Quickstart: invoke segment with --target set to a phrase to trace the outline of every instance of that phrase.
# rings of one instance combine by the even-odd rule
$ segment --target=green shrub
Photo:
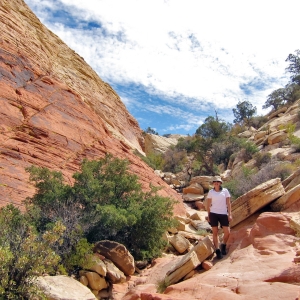
[[[161,279],[163,280],[159,280],[156,284],[157,292],[159,293],[163,293],[166,289],[169,285],[170,287],[170,282],[169,282],[165,279]]]
[[[224,186],[230,190],[233,200],[246,193],[260,184],[265,182],[274,178],[280,178],[283,180],[293,173],[293,165],[289,162],[282,162],[275,160],[270,160],[270,162],[264,165],[260,170],[256,172],[255,170],[243,167],[237,175],[236,175],[234,180],[224,183]]]
[[[187,155],[185,150],[180,151],[176,149],[171,149],[171,148],[165,152],[163,156],[164,163],[163,167],[163,171],[168,172],[176,173],[181,172],[184,166],[187,161]]]
[[[84,160],[81,167],[81,171],[73,175],[75,181],[72,187],[62,182],[62,174],[41,168],[32,167],[28,169],[37,189],[36,195],[26,201],[29,208],[31,218],[41,232],[52,226],[55,222],[60,221],[66,227],[62,244],[55,244],[55,252],[61,255],[64,265],[70,265],[69,256],[76,251],[76,247],[82,238],[86,238],[91,243],[104,239],[110,239],[124,244],[132,253],[136,259],[152,258],[159,255],[163,249],[164,245],[162,233],[172,226],[172,218],[174,201],[169,198],[159,196],[157,189],[150,187],[150,192],[143,192],[136,175],[129,172],[128,168],[129,164],[127,160],[122,160],[106,154],[105,158],[95,161]]]
[[[59,265],[60,258],[52,251],[51,247],[53,243],[60,239],[64,228],[57,224],[52,232],[47,231],[42,235],[38,234],[35,229],[28,221],[24,215],[13,205],[9,205],[0,209],[0,298],[1,299],[29,299],[31,296],[39,294],[40,300],[43,296],[35,287],[33,283],[36,276],[46,273],[53,274]]]
[[[267,152],[264,153],[258,152],[254,154],[254,158],[256,162],[255,165],[258,169],[259,168],[264,164],[266,164],[270,162],[271,161],[271,157],[272,157],[271,153]]]

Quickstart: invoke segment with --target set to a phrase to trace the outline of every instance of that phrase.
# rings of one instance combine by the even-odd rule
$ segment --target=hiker
[[[216,251],[217,258],[220,259],[227,254],[226,249],[226,243],[230,235],[230,231],[229,222],[232,221],[231,206],[230,194],[228,190],[222,187],[222,180],[219,176],[213,177],[213,189],[210,190],[207,196],[207,201],[208,221],[212,227],[213,235],[213,241]],[[219,249],[218,230],[218,226],[219,222],[223,231],[223,239],[222,243]]]

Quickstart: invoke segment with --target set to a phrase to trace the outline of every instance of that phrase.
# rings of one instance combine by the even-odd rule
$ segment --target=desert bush
[[[233,136],[229,136],[226,140],[215,142],[212,145],[214,163],[218,165],[222,163],[224,163],[226,169],[227,167],[231,156],[238,151],[239,151],[241,142],[239,138]]]
[[[254,154],[255,164],[256,167],[259,168],[263,165],[269,163],[271,161],[271,157],[272,157],[271,153],[267,152],[264,153],[258,152]]]
[[[224,183],[224,186],[230,190],[232,196],[232,200],[234,200],[240,196],[246,193],[260,184],[265,182],[274,178],[280,178],[283,180],[293,173],[294,169],[293,165],[289,162],[281,162],[274,159],[269,161],[269,162],[262,166],[260,170],[256,172],[255,170],[248,168],[242,168],[240,172],[236,175],[234,180]]]
[[[158,294],[159,293],[163,293],[166,289],[169,285],[170,287],[170,282],[169,282],[165,279],[160,279],[162,280],[157,281],[156,286]]]
[[[146,156],[143,155],[136,150],[135,149],[134,154],[141,158],[144,162],[154,170],[160,170],[163,168],[164,162],[163,158],[163,154],[159,153],[152,152],[150,153]]]
[[[64,183],[62,174],[61,172],[51,171],[46,168],[41,168],[32,166],[26,169],[30,174],[30,180],[34,182],[37,192],[33,197],[28,197],[25,202],[27,214],[31,222],[37,229],[41,233],[51,230],[56,226],[57,222],[59,222],[64,226],[65,230],[63,231],[62,238],[51,245],[52,249],[60,256],[63,264],[65,264],[70,255],[74,250],[74,248],[83,236],[84,231],[90,226],[89,219],[91,215],[87,211],[82,209],[82,204],[71,186]]]
[[[45,273],[53,274],[59,266],[60,257],[52,251],[51,246],[61,239],[64,228],[61,224],[56,224],[51,231],[47,231],[42,234],[37,233],[34,227],[30,224],[25,215],[22,214],[19,209],[11,205],[9,205],[0,209],[0,229],[1,233],[0,238],[0,299],[29,299],[34,295],[39,295],[39,299],[43,299],[43,295],[38,291],[34,285],[34,279],[37,275],[41,275]]]
[[[69,263],[69,256],[76,251],[76,247],[82,238],[87,238],[88,242],[92,243],[102,239],[108,239],[122,243],[132,252],[136,259],[152,258],[159,255],[163,248],[162,233],[168,228],[172,226],[172,218],[174,201],[169,198],[159,196],[157,188],[151,187],[149,192],[143,192],[136,176],[128,171],[129,161],[115,158],[107,154],[105,158],[95,161],[84,160],[81,166],[81,171],[74,174],[74,185],[70,186],[62,182],[62,174],[41,168],[31,167],[29,171],[37,189],[37,193],[26,201],[30,208],[30,216],[41,232],[51,227],[59,219],[66,228],[66,232],[63,237],[63,242],[54,249],[60,255],[65,265]]]
[[[170,148],[164,153],[163,158],[164,162],[163,167],[163,171],[168,172],[176,173],[181,172],[184,166],[187,161],[187,154],[185,150],[179,151],[180,150]]]
[[[257,129],[261,127],[266,123],[267,123],[268,119],[267,116],[255,116],[251,118],[250,122],[250,126],[252,126]]]
[[[241,139],[240,144],[241,149],[243,150],[242,153],[242,159],[246,162],[250,160],[253,156],[254,154],[258,152],[258,147],[253,142],[243,139]]]

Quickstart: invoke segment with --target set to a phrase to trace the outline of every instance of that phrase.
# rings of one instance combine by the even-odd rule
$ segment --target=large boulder
[[[278,198],[284,194],[284,188],[282,185],[280,178],[276,178],[268,181],[259,185],[245,194],[236,199],[232,204],[232,213],[233,219],[230,224],[233,227],[253,214],[257,211]]]
[[[96,300],[96,298],[89,288],[82,284],[78,281],[72,278],[67,276],[60,275],[58,276],[44,276],[38,277],[35,281],[35,283],[39,289],[41,289],[46,295],[48,300],[79,300],[77,299],[86,300]]]
[[[273,211],[281,211],[285,210],[291,206],[296,202],[300,201],[300,183],[292,188],[278,199],[271,204],[271,207]]]
[[[147,155],[151,153],[158,153],[158,154],[166,152],[168,150],[170,146],[175,145],[178,143],[178,139],[176,138],[170,138],[157,135],[153,134],[148,134],[148,132],[145,136],[145,151],[146,155]]]
[[[121,244],[114,241],[104,240],[96,243],[94,247],[94,252],[100,253],[102,255],[113,262],[125,275],[130,275],[134,274],[135,270],[135,262],[133,257],[131,254],[124,245]]]

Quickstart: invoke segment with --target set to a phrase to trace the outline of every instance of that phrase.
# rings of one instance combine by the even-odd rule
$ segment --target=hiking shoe
[[[218,259],[222,259],[223,257],[220,249],[216,249],[216,255]]]
[[[226,244],[221,244],[220,246],[222,255],[226,255],[227,253],[226,248]]]

